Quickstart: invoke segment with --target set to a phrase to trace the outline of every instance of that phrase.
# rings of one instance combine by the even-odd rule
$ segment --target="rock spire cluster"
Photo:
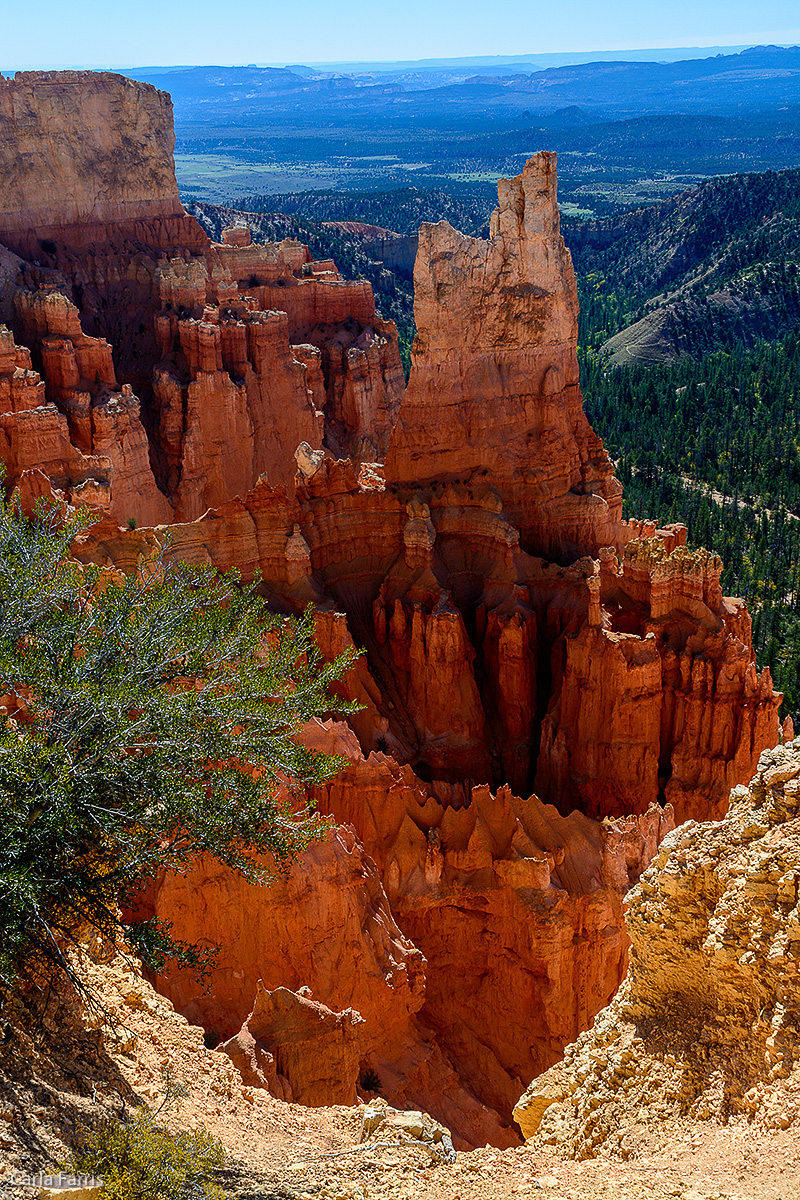
[[[583,414],[576,358],[577,296],[570,258],[559,233],[555,154],[536,154],[515,179],[501,181],[489,241],[465,237],[445,223],[422,226],[415,274],[417,337],[409,386],[404,388],[395,327],[377,316],[369,283],[349,281],[295,240],[256,246],[242,225],[212,243],[180,204],[174,177],[170,98],[118,75],[27,73],[0,82],[0,163],[9,182],[0,204],[0,445],[8,483],[29,507],[40,495],[91,506],[98,519],[75,553],[128,571],[170,539],[168,554],[262,577],[275,609],[293,613],[313,603],[319,644],[330,657],[354,643],[366,651],[338,687],[364,707],[345,724],[306,729],[312,744],[344,754],[345,770],[317,797],[332,829],[274,889],[251,889],[217,864],[200,862],[191,877],[159,879],[147,899],[182,938],[211,933],[224,948],[208,998],[181,975],[159,983],[180,1009],[215,1035],[250,1081],[306,1103],[349,1102],[377,1078],[392,1104],[423,1108],[451,1127],[459,1145],[518,1140],[511,1112],[532,1077],[550,1066],[611,998],[625,972],[628,943],[621,904],[675,821],[723,816],[730,788],[747,780],[778,735],[778,696],[755,664],[746,608],[721,593],[719,559],[687,548],[685,528],[621,519],[621,489],[606,451]]]

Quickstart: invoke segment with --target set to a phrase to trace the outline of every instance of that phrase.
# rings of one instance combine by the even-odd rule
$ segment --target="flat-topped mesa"
[[[117,74],[69,71],[63,72],[18,72],[13,79],[0,79],[0,173],[4,183],[0,211],[0,241],[21,253],[29,251],[36,240],[56,236],[75,244],[78,228],[94,238],[99,227],[186,216],[179,198],[172,157],[174,142],[171,99],[167,93]]]
[[[57,289],[77,305],[86,335],[104,337],[113,347],[117,376],[148,403],[150,372],[155,355],[153,319],[156,308],[152,278],[158,258],[165,253],[200,254],[210,245],[206,234],[181,205],[174,170],[172,108],[169,96],[148,85],[109,72],[19,72],[13,80],[0,79],[0,175],[5,183],[0,198],[0,244],[16,253],[16,283],[28,289]],[[13,280],[0,274],[0,307],[6,321],[13,321]]]
[[[464,236],[445,222],[422,225],[415,269],[415,314],[418,333],[412,355],[412,373],[387,456],[387,480],[407,485],[482,478],[498,490],[512,522],[519,527],[523,549],[565,559],[627,540],[621,520],[621,489],[600,439],[593,432],[583,412],[577,367],[577,289],[570,256],[559,233],[555,154],[543,152],[530,158],[521,176],[498,183],[499,204],[492,215],[489,241]]]
[[[0,210],[0,311],[46,381],[47,399],[68,417],[71,442],[84,453],[93,448],[95,416],[102,445],[123,420],[129,445],[115,463],[110,516],[150,523],[199,517],[208,508],[246,494],[261,476],[292,489],[294,453],[300,443],[371,461],[383,458],[404,387],[395,326],[378,318],[369,282],[342,279],[332,261],[313,262],[307,246],[293,239],[256,246],[244,224],[227,229],[222,244],[213,244],[180,204],[172,156],[174,141],[170,96],[122,76],[84,72],[36,72],[0,83],[0,162],[7,184]],[[35,450],[25,446],[19,462],[35,459]],[[140,422],[136,397],[141,397],[145,420]],[[104,403],[122,385],[115,403]]]

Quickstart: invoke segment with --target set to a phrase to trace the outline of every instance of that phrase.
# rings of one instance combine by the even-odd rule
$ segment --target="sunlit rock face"
[[[169,95],[118,75],[82,72],[28,72],[0,83],[0,160],[6,185],[0,205],[0,240],[6,244],[0,277],[0,310],[46,385],[46,396],[68,420],[68,438],[80,453],[112,458],[82,470],[91,483],[82,497],[109,512],[116,521],[151,525],[199,517],[211,507],[250,490],[261,477],[291,487],[298,444],[319,448],[324,440],[338,452],[371,460],[383,457],[404,386],[394,326],[377,318],[370,284],[342,279],[332,262],[314,263],[305,247],[294,241],[256,247],[233,230],[221,245],[213,245],[181,205],[174,176],[172,110]],[[57,490],[69,498],[71,484],[85,481],[66,463],[50,472]],[[22,471],[49,464],[23,446],[17,456]],[[33,429],[30,417],[15,423]],[[16,409],[24,402],[17,384]]]
[[[295,240],[255,246],[242,226],[212,244],[180,204],[174,179],[170,98],[119,76],[65,71],[0,80],[0,163],[9,182],[0,201],[0,456],[27,509],[43,496],[92,507],[98,520],[75,548],[78,557],[127,570],[158,553],[255,577],[277,612],[296,612],[313,603],[318,643],[329,659],[355,644],[365,651],[335,689],[363,707],[348,722],[305,729],[311,745],[343,755],[343,772],[315,797],[332,828],[274,887],[259,890],[205,859],[185,877],[159,879],[145,900],[183,939],[211,938],[223,947],[208,995],[180,973],[158,983],[181,1010],[215,1034],[248,1080],[302,1104],[351,1103],[364,1079],[378,1078],[392,1104],[428,1110],[452,1129],[459,1146],[519,1141],[511,1110],[532,1078],[550,1066],[611,998],[625,972],[628,942],[622,902],[676,819],[717,817],[777,736],[778,695],[754,663],[747,609],[721,595],[719,559],[687,548],[685,528],[621,519],[621,486],[583,411],[576,360],[577,298],[570,259],[559,233],[554,154],[535,154],[518,178],[501,182],[487,242],[466,237],[445,224],[423,226],[415,274],[418,335],[405,391],[394,326],[378,317],[369,283],[346,280]]]
[[[387,459],[387,478],[400,482],[429,484],[454,479],[486,482],[499,494],[526,550],[566,561],[620,539],[621,489],[602,444],[589,425],[582,408],[576,351],[578,301],[572,262],[559,231],[555,155],[542,152],[529,160],[521,176],[500,182],[488,241],[464,236],[446,223],[422,225],[415,274],[415,314],[417,329],[411,377]]]
[[[20,72],[0,83],[0,166],[4,183],[0,229],[0,238],[14,249],[27,246],[32,238],[53,236],[56,231],[74,228],[85,238],[91,227],[183,216],[172,161],[174,137],[170,95],[120,75],[90,72]]]
[[[796,1128],[800,1118],[798,1099],[798,962],[800,947],[797,881],[800,864],[800,743],[793,741],[762,753],[750,785],[733,789],[729,812],[720,823],[688,822],[671,833],[629,897],[630,966],[622,988],[591,1029],[568,1047],[564,1061],[533,1081],[514,1111],[525,1136],[583,1159],[613,1150],[629,1151],[633,1128],[688,1114],[695,1120],[740,1118],[772,1130]]]

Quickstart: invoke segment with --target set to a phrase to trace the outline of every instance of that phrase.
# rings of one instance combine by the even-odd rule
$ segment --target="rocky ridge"
[[[799,740],[763,752],[751,784],[733,789],[730,812],[716,824],[689,821],[664,838],[656,858],[629,895],[627,925],[631,941],[629,973],[612,1003],[598,1016],[593,1028],[565,1050],[564,1060],[534,1081],[514,1111],[525,1136],[579,1158],[631,1148],[643,1123],[686,1115],[725,1122],[741,1117],[774,1130],[796,1126],[800,1116],[800,1017],[797,982],[800,959],[800,744]]]
[[[353,642],[366,651],[338,687],[363,705],[350,726],[306,730],[315,745],[344,751],[346,770],[319,798],[332,831],[272,890],[249,889],[215,863],[199,863],[191,880],[161,879],[149,900],[182,938],[212,930],[225,950],[207,1001],[180,976],[159,985],[275,1095],[350,1101],[368,1072],[378,1074],[393,1102],[428,1109],[448,1125],[461,1145],[518,1141],[510,1111],[532,1075],[550,1065],[615,992],[627,962],[622,897],[647,864],[673,818],[722,816],[730,788],[751,776],[762,750],[777,741],[779,696],[755,666],[745,605],[721,594],[719,559],[687,548],[684,527],[620,520],[620,494],[609,457],[584,417],[577,379],[575,281],[559,230],[554,155],[536,154],[516,180],[502,181],[489,241],[465,237],[445,224],[422,226],[416,268],[418,341],[405,394],[394,327],[376,316],[370,285],[346,281],[292,240],[255,246],[240,226],[213,244],[177,203],[169,157],[168,105],[164,95],[117,77],[65,73],[3,83],[44,118],[56,103],[87,122],[103,112],[94,184],[127,167],[102,211],[65,208],[59,225],[35,224],[23,196],[7,214],[0,300],[12,326],[0,337],[0,424],[8,482],[29,506],[40,495],[92,506],[98,520],[74,551],[78,557],[127,570],[159,553],[256,575],[277,612],[296,612],[313,602],[320,646],[331,657]],[[130,200],[149,186],[151,153],[159,156],[161,213]],[[44,139],[31,162],[34,173],[57,177],[58,149]],[[125,140],[125,113],[132,102],[138,129],[162,128],[152,141]],[[4,129],[22,152],[28,132],[6,113]]]
[[[674,362],[684,356],[700,358],[715,352],[775,340],[800,327],[800,308],[794,264],[798,253],[798,201],[800,197],[800,172],[796,170],[716,177],[659,204],[613,218],[569,225],[568,241],[580,274],[615,295],[624,316],[607,331],[612,335],[598,348],[606,366],[650,365]]]

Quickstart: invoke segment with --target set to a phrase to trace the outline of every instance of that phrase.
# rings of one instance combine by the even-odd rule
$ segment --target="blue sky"
[[[0,65],[3,69],[66,66],[119,66],[177,64],[301,63],[493,55],[700,45],[719,46],[771,42],[800,44],[800,2],[794,0],[572,0],[362,0],[240,0],[228,5],[210,0],[179,4],[165,0],[139,0],[123,5],[111,0],[36,0],[35,4],[5,4],[0,31]]]

